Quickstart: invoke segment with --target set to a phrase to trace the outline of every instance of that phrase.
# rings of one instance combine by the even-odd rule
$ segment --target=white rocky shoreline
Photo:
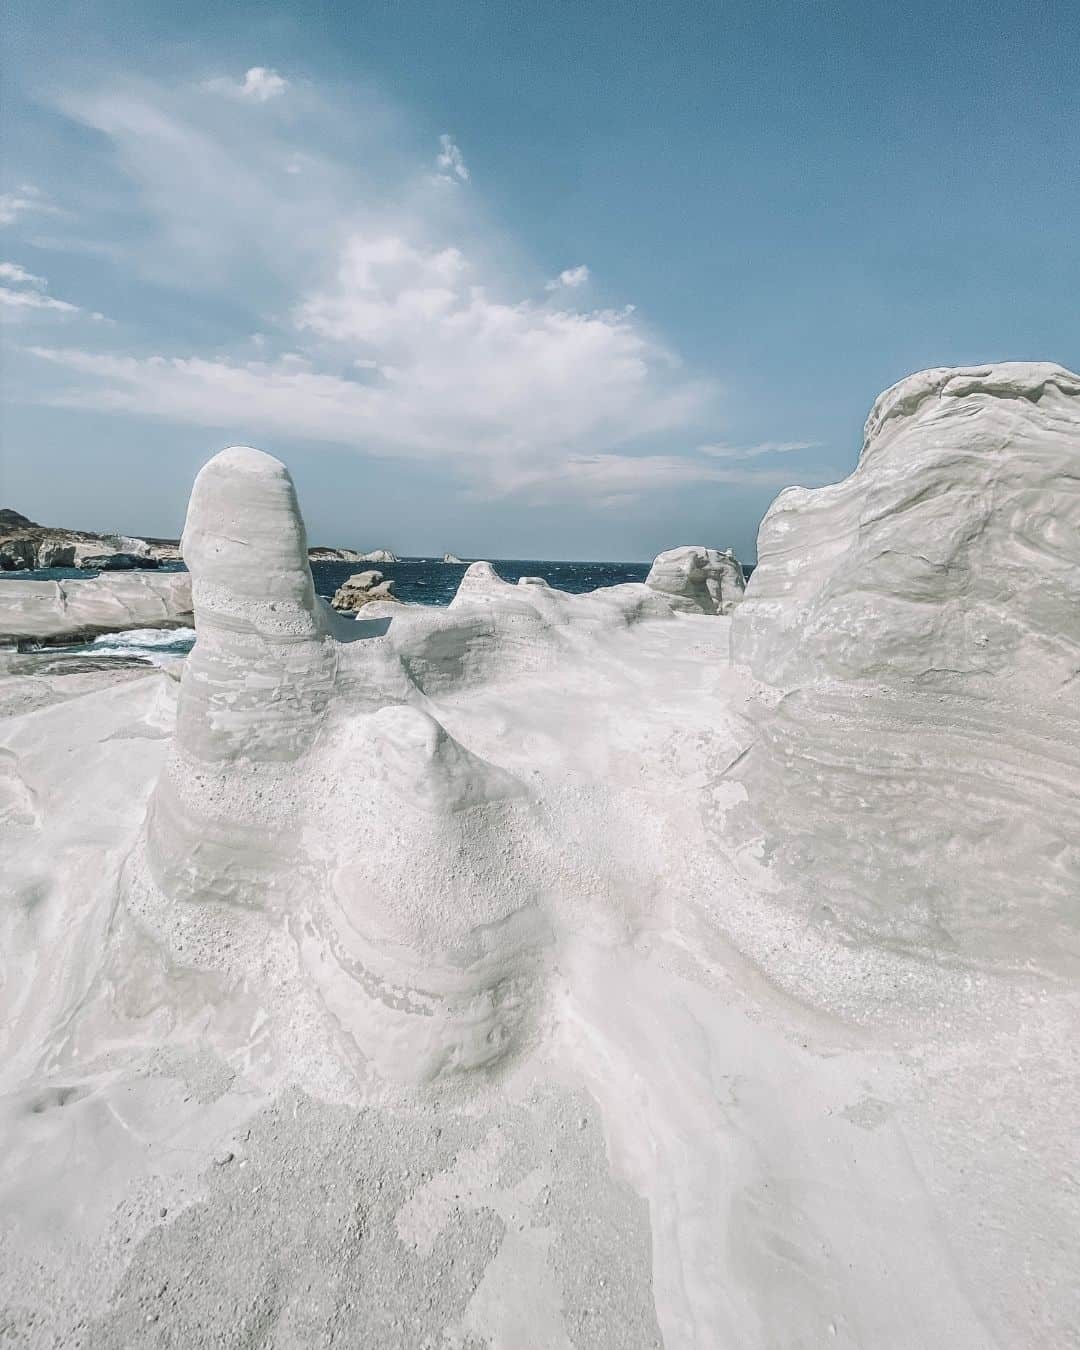
[[[182,544],[190,573],[120,574],[71,583],[48,613],[28,591],[20,627],[101,622],[110,603],[134,626],[145,606],[194,617],[196,646],[177,669],[32,671],[14,653],[0,677],[0,1344],[40,1347],[322,1346],[545,1348],[1067,1346],[1078,1324],[1077,1038],[1080,1003],[1080,494],[1080,378],[1052,364],[1010,363],[912,375],[875,402],[857,469],[835,487],[785,490],[766,514],[749,583],[731,554],[705,546],[661,553],[647,580],[574,595],[473,562],[446,610],[369,595],[347,614],[314,595],[301,510],[286,466],[250,447],[214,455],[195,480]]]

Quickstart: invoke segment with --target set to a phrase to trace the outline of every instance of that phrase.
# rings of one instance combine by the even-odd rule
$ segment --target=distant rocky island
[[[157,569],[162,563],[183,562],[179,540],[149,536],[129,536],[117,533],[108,534],[41,525],[12,508],[1,508],[0,513],[0,571],[16,571],[52,568],[74,568],[111,571],[116,570]],[[345,548],[313,547],[308,552],[310,562],[397,562],[396,556],[386,548],[365,552]]]

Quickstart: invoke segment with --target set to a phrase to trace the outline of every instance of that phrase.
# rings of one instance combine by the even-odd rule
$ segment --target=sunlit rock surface
[[[750,785],[772,864],[791,886],[791,906],[826,916],[852,936],[950,955],[981,956],[1075,972],[1080,966],[1080,710],[1080,379],[1055,365],[1011,364],[916,374],[882,394],[870,412],[858,468],[840,485],[781,493],[760,527],[758,564],[732,626],[732,657],[786,695],[759,723],[756,745],[737,772]]]
[[[840,484],[813,490],[790,488],[780,494],[763,521],[752,587],[733,624],[734,656],[761,678],[787,690],[830,679],[957,684],[1002,693],[1006,679],[1019,705],[1027,698],[1073,700],[1080,655],[1080,378],[1052,364],[1011,364],[927,371],[902,381],[878,397],[869,416],[857,469]]]
[[[674,608],[684,612],[730,615],[742,599],[745,591],[744,573],[732,550],[721,551],[707,548],[690,546],[664,551],[656,557],[644,583],[667,597]]]
[[[400,601],[394,593],[394,584],[392,580],[385,579],[382,573],[376,570],[369,570],[349,577],[336,591],[331,601],[334,610],[354,612],[373,602],[382,601]]]
[[[157,626],[188,626],[192,620],[191,579],[184,573],[107,574],[98,577],[68,581],[5,579],[0,586],[0,639],[51,642],[74,642],[105,633]]]
[[[784,612],[769,524],[757,574],[733,617],[682,606],[644,583],[569,596],[531,577],[509,586],[487,563],[472,564],[450,609],[371,603],[354,619],[313,596],[300,511],[285,466],[258,451],[236,448],[212,459],[196,480],[185,535],[199,637],[179,683],[160,671],[37,679],[30,711],[0,719],[0,1326],[18,1346],[211,1345],[588,1348],[840,1346],[872,1350],[1070,1345],[1077,1323],[1077,977],[1070,946],[1077,738],[1067,688],[1004,664],[991,672],[925,673],[788,642],[803,618]],[[941,445],[972,430],[992,397],[1007,400],[1025,442],[1051,407],[1063,427],[1075,416],[1060,381],[1033,398],[1030,373],[1008,378],[1029,393],[979,393]],[[1019,532],[1044,515],[1045,477],[1034,478]],[[851,507],[865,540],[892,522],[863,504]],[[0,709],[21,707],[22,687],[0,674]],[[819,549],[801,550],[792,517],[791,556],[812,568]],[[1030,612],[1020,650],[1039,648]]]

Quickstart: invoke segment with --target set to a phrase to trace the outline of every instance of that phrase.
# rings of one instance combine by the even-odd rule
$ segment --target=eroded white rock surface
[[[1072,701],[1080,658],[1080,378],[1053,364],[1006,363],[1001,365],[926,371],[903,380],[878,397],[869,416],[858,466],[842,483],[814,490],[790,488],[780,494],[762,522],[753,585],[733,624],[734,657],[767,681],[787,690],[830,679],[941,682],[960,677],[974,690],[1012,684],[1018,704],[1030,696]]]
[[[644,583],[665,596],[677,611],[730,615],[741,601],[745,591],[745,577],[741,566],[731,549],[724,551],[698,546],[685,546],[662,552],[656,557]]]
[[[760,722],[754,749],[736,772],[751,786],[758,830],[796,912],[820,912],[852,936],[930,952],[987,957],[1076,973],[1080,968],[1080,718],[1076,698],[1080,656],[1080,378],[1055,365],[1015,363],[918,373],[883,393],[871,410],[858,468],[835,487],[781,492],[760,528],[758,565],[732,624],[732,656],[786,695]]]
[[[1079,984],[1063,943],[1074,721],[1059,715],[1052,742],[992,688],[825,677],[799,689],[758,679],[726,654],[741,617],[680,611],[650,586],[629,584],[578,597],[474,563],[449,610],[374,604],[347,620],[312,595],[299,510],[284,466],[246,449],[217,456],[198,477],[184,540],[193,574],[198,639],[180,685],[155,670],[116,686],[98,675],[0,726],[0,1309],[18,1345],[216,1344],[545,1347],[845,1346],[869,1350],[1069,1345],[1076,1325],[1076,1034]],[[982,886],[950,892],[954,851]],[[920,876],[944,888],[915,898]]]
[[[186,573],[111,573],[88,579],[54,581],[6,579],[0,584],[0,638],[49,642],[76,641],[104,633],[158,626],[187,626],[193,621],[190,580]]]

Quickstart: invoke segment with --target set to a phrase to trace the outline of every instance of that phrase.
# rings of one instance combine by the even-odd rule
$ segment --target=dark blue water
[[[375,569],[394,582],[395,593],[402,601],[445,607],[453,599],[468,564],[447,564],[431,559],[405,558],[394,563],[378,564],[313,562],[312,572],[317,594],[330,599],[349,575]],[[649,563],[567,562],[516,560],[492,560],[496,571],[505,580],[514,584],[522,576],[540,576],[558,589],[576,594],[626,582],[642,582],[649,571]],[[59,649],[73,654],[118,657],[151,663],[183,655],[191,649],[196,634],[190,628],[168,631],[150,629],[102,636],[90,643]],[[4,578],[39,580],[84,579],[99,573],[84,569],[57,568],[0,573],[0,585]],[[182,564],[168,564],[157,570],[185,570]],[[749,577],[752,567],[743,568]]]
[[[446,564],[426,559],[404,558],[395,563],[313,563],[312,572],[317,593],[330,599],[348,576],[367,570],[375,570],[394,582],[394,593],[404,601],[441,606],[449,605],[469,564]],[[574,593],[580,593],[624,582],[643,581],[649,570],[649,563],[565,562],[514,559],[492,561],[495,570],[506,581],[514,583],[522,576],[540,576],[558,589]]]
[[[317,593],[329,599],[350,575],[374,569],[394,582],[395,594],[405,601],[446,607],[452,600],[468,564],[445,564],[440,561],[417,558],[403,558],[393,564],[316,562],[311,565]],[[564,562],[513,559],[492,561],[499,576],[514,584],[522,576],[541,576],[557,589],[577,593],[630,581],[643,581],[649,569],[650,563]],[[0,578],[39,580],[84,579],[99,574],[89,569],[54,568],[29,571],[0,572]],[[183,570],[183,564],[169,564],[155,570]]]

